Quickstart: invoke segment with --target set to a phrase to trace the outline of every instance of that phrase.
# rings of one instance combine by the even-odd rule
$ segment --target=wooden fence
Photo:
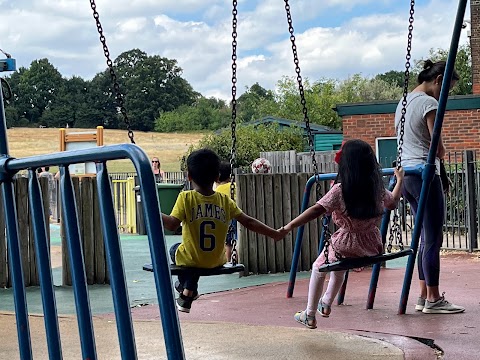
[[[294,149],[289,151],[260,152],[260,156],[268,160],[271,164],[273,173],[289,173],[302,172],[313,173],[313,168],[311,154],[308,152],[297,153]],[[316,152],[315,157],[318,167],[318,171],[321,173],[337,172],[337,165],[334,161],[336,151],[322,151],[320,152]]]
[[[14,181],[15,199],[17,208],[18,230],[18,235],[20,243],[21,256],[25,286],[39,286],[39,279],[36,263],[37,263],[34,246],[34,239],[29,207],[28,192],[28,178],[18,178]],[[7,240],[5,234],[5,224],[3,204],[3,200],[0,194],[0,287],[11,287],[11,278],[8,265],[8,251]],[[49,224],[49,213],[48,178],[40,178],[40,183],[43,201],[45,220]],[[50,234],[47,230],[48,240],[50,239]]]
[[[237,176],[237,191],[238,197],[237,202],[243,211],[274,228],[279,228],[287,223],[299,214],[306,183],[311,175],[306,173],[291,173],[289,174],[249,174]],[[296,231],[292,232],[284,239],[278,242],[266,237],[247,230],[239,225],[238,247],[240,262],[244,264],[246,269],[245,274],[262,274],[284,272],[290,271],[296,235]],[[320,219],[309,223],[305,228],[301,254],[298,271],[310,270],[313,262],[317,257],[318,252],[319,232],[321,225]],[[309,206],[315,202],[315,191],[311,192]],[[326,184],[322,184],[322,194]]]
[[[96,177],[72,177],[72,181],[75,193],[78,216],[78,220],[80,227],[80,232],[83,249],[84,263],[87,282],[89,285],[94,284],[102,284],[109,283],[109,278],[107,268],[106,257],[98,203],[97,186]],[[62,224],[61,230],[62,252],[62,284],[70,286],[72,282],[65,234]]]

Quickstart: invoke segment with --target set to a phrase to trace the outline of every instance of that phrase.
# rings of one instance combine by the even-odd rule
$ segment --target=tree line
[[[168,132],[222,129],[231,122],[230,103],[221,99],[204,97],[191,86],[182,76],[183,72],[177,61],[156,55],[150,56],[137,48],[120,54],[114,61],[114,65],[132,128],[137,130]],[[11,89],[11,98],[5,100],[5,109],[8,127],[26,127],[31,126],[91,128],[100,125],[112,129],[125,128],[121,112],[117,105],[109,69],[95,75],[90,81],[77,76],[66,78],[46,59],[32,61],[29,68],[22,67],[16,72],[6,77]],[[404,71],[393,70],[370,78],[356,73],[343,81],[325,78],[314,81],[305,78],[304,87],[309,118],[312,122],[339,129],[342,123],[333,108],[335,104],[399,99],[403,91]],[[276,90],[267,90],[258,83],[251,85],[237,100],[237,118],[240,123],[262,118],[267,115],[301,121],[303,117],[302,107],[299,100],[298,87],[295,77],[285,76],[277,82]],[[454,94],[470,94],[472,90],[470,49],[467,44],[459,48],[456,67],[461,78],[454,90]],[[410,86],[414,87],[416,77],[423,65],[421,60],[415,60],[410,76]],[[441,49],[431,50],[427,58],[435,60],[445,59],[448,51]]]

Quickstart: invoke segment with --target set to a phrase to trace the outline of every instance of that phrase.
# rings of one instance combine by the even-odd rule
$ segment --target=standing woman
[[[440,162],[444,157],[446,152],[441,135],[438,147],[435,163],[436,167],[435,175],[430,187],[426,205],[422,227],[422,234],[418,254],[418,270],[420,282],[420,294],[415,309],[424,313],[434,313],[447,314],[463,312],[465,308],[448,302],[439,290],[440,260],[440,251],[443,241],[443,223],[445,211],[444,192],[440,177]],[[427,59],[422,70],[418,76],[418,86],[407,96],[402,153],[402,167],[426,164],[437,110],[439,97],[446,65],[445,61],[433,62]],[[403,192],[404,197],[410,204],[414,215],[417,211],[422,185],[422,175],[406,175],[404,179]],[[400,124],[402,109],[402,101],[397,106],[395,117],[397,138],[400,134]],[[455,70],[452,77],[451,88],[460,78]]]
[[[153,157],[151,162],[152,164],[152,169],[155,177],[155,181],[158,183],[159,183],[163,182],[164,178],[164,173],[161,169],[161,165],[159,160],[158,157]]]

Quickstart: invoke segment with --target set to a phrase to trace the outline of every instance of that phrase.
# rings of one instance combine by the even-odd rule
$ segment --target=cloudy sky
[[[202,95],[228,98],[230,90],[231,67],[231,0],[97,0],[97,6],[113,58],[127,50],[138,48],[152,55],[156,54],[178,60],[179,65],[184,71],[183,75]],[[369,76],[388,71],[403,70],[407,35],[409,0],[290,0],[303,76],[313,80],[324,78],[342,79],[356,73]],[[17,66],[28,66],[35,59],[48,58],[64,76],[78,75],[88,79],[106,67],[88,0],[0,0],[0,47],[17,59]],[[295,75],[283,0],[238,0],[238,59],[239,92],[256,82],[268,89],[274,89],[277,81],[284,75]],[[426,57],[430,48],[448,48],[458,1],[446,0],[417,0],[413,48],[413,59]],[[468,42],[465,30],[460,43]]]

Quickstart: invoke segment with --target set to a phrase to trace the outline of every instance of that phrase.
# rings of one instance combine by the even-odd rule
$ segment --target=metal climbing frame
[[[97,359],[93,325],[84,266],[75,198],[68,166],[75,163],[96,162],[99,206],[106,251],[121,357],[123,359],[136,359],[137,355],[119,236],[114,213],[112,193],[105,161],[117,159],[130,159],[135,167],[139,178],[141,195],[157,293],[167,355],[168,359],[184,359],[185,357],[173,291],[157,192],[149,158],[138,146],[129,144],[107,146],[91,149],[72,151],[15,159],[9,156],[2,89],[0,89],[0,186],[3,198],[10,270],[12,281],[20,355],[20,359],[27,360],[32,359],[32,349],[28,318],[28,312],[21,259],[16,208],[14,198],[13,177],[18,171],[28,169],[29,173],[29,196],[35,245],[37,257],[46,332],[46,338],[50,359],[62,359],[62,352],[54,290],[49,256],[46,227],[39,184],[35,170],[42,166],[59,166],[61,175],[60,184],[60,191],[62,198],[62,212],[69,256],[82,353],[84,359]]]

